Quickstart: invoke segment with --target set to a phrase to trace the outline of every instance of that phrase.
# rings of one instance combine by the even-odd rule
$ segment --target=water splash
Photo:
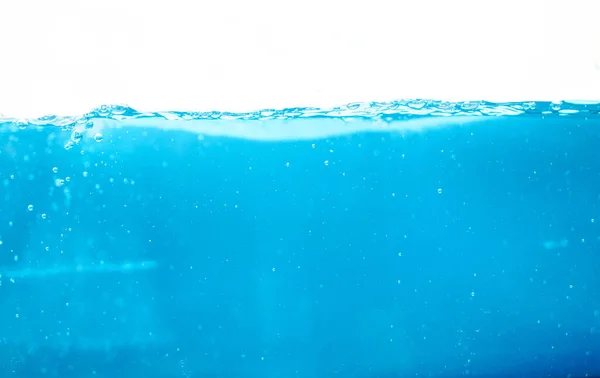
[[[511,116],[523,114],[556,114],[563,115],[583,113],[600,114],[600,102],[585,101],[571,102],[562,101],[548,102],[540,102],[530,101],[497,103],[482,101],[451,102],[417,99],[380,102],[352,103],[330,108],[303,107],[279,109],[266,109],[250,112],[237,113],[216,111],[202,112],[161,111],[155,112],[142,112],[123,105],[103,105],[85,114],[72,116],[47,115],[42,117],[28,119],[7,117],[0,114],[0,126],[7,126],[22,129],[32,126],[52,125],[68,130],[81,126],[85,129],[93,128],[95,120],[110,120],[119,121],[143,119],[154,119],[172,121],[213,120],[281,120],[303,118],[328,117],[351,118],[377,118],[389,121],[404,117],[417,116]]]

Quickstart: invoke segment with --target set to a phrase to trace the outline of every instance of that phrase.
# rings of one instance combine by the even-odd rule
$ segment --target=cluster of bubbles
[[[63,130],[70,130],[71,132],[70,140],[66,143],[64,147],[68,150],[81,142],[85,135],[89,130],[93,129],[94,125],[93,121],[90,120],[85,123],[85,127],[83,128],[75,127],[77,128],[67,128],[63,127]],[[93,135],[93,139],[98,143],[103,141],[104,137],[101,133],[97,132]]]

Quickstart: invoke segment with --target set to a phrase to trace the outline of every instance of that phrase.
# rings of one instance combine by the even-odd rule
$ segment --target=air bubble
[[[83,137],[83,133],[79,130],[74,130],[71,135],[71,140],[76,143],[79,143]]]
[[[43,213],[42,215],[41,213],[41,218],[45,220],[46,218],[47,220],[47,214]]]
[[[472,102],[468,101],[466,101],[459,104],[460,108],[465,111],[472,111],[476,110],[480,107],[480,103],[477,101]]]
[[[86,121],[85,127],[87,130],[88,128],[88,130],[93,128],[94,126],[94,125],[93,121],[88,121],[87,123]]]
[[[421,109],[425,107],[427,103],[425,101],[421,100],[410,100],[407,105],[411,108],[414,109]]]
[[[101,105],[97,110],[98,115],[102,116],[103,117],[107,116],[110,114],[110,110],[109,106],[105,105]]]
[[[20,120],[16,122],[17,127],[21,130],[25,130],[28,126],[28,122],[24,120]]]
[[[102,134],[101,133],[97,133],[96,135],[95,133],[94,140],[97,142],[101,142],[104,138]]]
[[[64,147],[66,150],[70,150],[73,146],[73,142],[71,141],[67,142],[64,146]]]
[[[55,174],[56,173],[58,172],[58,167],[53,167],[52,170]]]
[[[438,188],[437,191],[438,194],[442,194],[442,188]]]
[[[27,206],[28,211],[33,211],[34,208],[32,204],[31,204]]]
[[[555,111],[559,111],[560,110],[562,106],[562,102],[560,101],[556,102],[552,102],[550,105],[551,110]]]
[[[111,108],[111,113],[114,115],[122,115],[126,113],[127,111],[127,107],[119,105],[112,105]]]

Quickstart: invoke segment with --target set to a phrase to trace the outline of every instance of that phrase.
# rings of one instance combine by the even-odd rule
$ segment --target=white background
[[[77,115],[103,104],[125,104],[140,110],[207,110],[240,111],[299,106],[329,106],[358,101],[383,101],[407,98],[504,101],[537,100],[600,100],[600,0],[510,0],[494,1],[472,0],[209,0],[148,0],[0,0],[0,112],[6,116],[25,117],[49,114]]]

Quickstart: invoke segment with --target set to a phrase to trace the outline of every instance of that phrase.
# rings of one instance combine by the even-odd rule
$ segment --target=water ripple
[[[78,125],[84,125],[93,120],[112,120],[117,121],[143,119],[151,119],[181,121],[193,120],[284,120],[321,117],[328,118],[369,118],[390,121],[417,116],[512,116],[526,114],[546,114],[565,115],[586,113],[600,114],[600,102],[538,102],[532,101],[497,103],[481,101],[452,102],[416,99],[385,102],[376,102],[354,103],[328,108],[303,107],[279,109],[266,109],[250,112],[237,113],[216,111],[202,112],[163,111],[151,112],[142,112],[124,105],[103,105],[82,115],[64,116],[47,115],[42,117],[29,119],[7,117],[0,114],[0,126],[11,126],[23,129],[29,126],[56,126],[69,130]]]

